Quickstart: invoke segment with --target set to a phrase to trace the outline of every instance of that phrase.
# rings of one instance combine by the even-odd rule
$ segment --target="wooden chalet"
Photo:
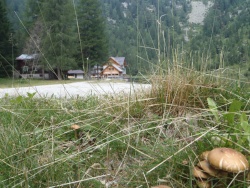
[[[119,78],[123,79],[126,74],[126,68],[127,64],[125,58],[126,57],[110,57],[107,63],[103,66],[103,71],[102,69],[101,76],[104,78]]]
[[[37,54],[21,54],[20,56],[16,57],[16,64],[15,69],[16,67],[16,71],[15,73],[16,77],[25,78],[43,78],[48,79],[49,77],[49,75],[44,73],[43,67],[39,64],[39,55]]]
[[[40,55],[38,54],[21,54],[20,56],[16,57],[15,72],[14,71],[15,77],[21,78],[25,78],[44,79],[57,79],[55,73],[57,73],[57,71],[56,69],[47,71],[44,69],[44,65],[41,64],[40,59]]]

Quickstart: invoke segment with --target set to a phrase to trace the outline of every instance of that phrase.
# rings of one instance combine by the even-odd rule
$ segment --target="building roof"
[[[39,55],[37,54],[30,54],[32,55],[26,54],[22,54],[15,59],[17,60],[30,60],[37,59]]]
[[[125,61],[125,57],[111,57],[112,59],[118,63],[119,63],[120,66],[123,66]]]
[[[81,70],[70,70],[69,69],[68,74],[83,74],[85,73]]]
[[[123,72],[123,71],[120,67],[115,64],[112,64],[112,66],[118,70],[118,71]]]
[[[107,65],[103,66],[103,71],[108,67],[113,67],[119,71],[119,72],[123,72],[123,71],[120,67],[115,64],[110,64],[112,65]]]

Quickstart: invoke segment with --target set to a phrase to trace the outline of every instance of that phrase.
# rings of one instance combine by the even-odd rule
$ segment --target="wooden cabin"
[[[126,68],[127,64],[125,58],[126,57],[110,57],[108,61],[103,67],[103,71],[101,72],[101,76],[104,78],[123,78],[126,74]]]
[[[40,64],[39,58],[39,54],[21,54],[20,56],[16,57],[16,64],[15,69],[16,69],[15,73],[15,77],[26,78],[45,79],[49,79],[50,77],[50,73],[44,71],[44,67]]]
[[[58,79],[56,75],[57,75],[57,69],[55,68],[52,70],[45,70],[45,66],[42,64],[41,63],[39,54],[21,54],[20,56],[16,57],[15,71],[14,73],[16,78],[21,78],[28,79],[26,78],[35,79]],[[65,73],[65,71],[61,71],[63,72],[64,75]]]

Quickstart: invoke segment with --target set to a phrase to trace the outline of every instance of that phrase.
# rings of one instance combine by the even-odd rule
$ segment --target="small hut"
[[[84,77],[84,72],[81,70],[69,70],[67,76],[68,78],[83,79]]]

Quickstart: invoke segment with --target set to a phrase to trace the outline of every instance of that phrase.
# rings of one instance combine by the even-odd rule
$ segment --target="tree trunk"
[[[44,66],[42,66],[42,75],[44,81],[45,79],[45,73]]]
[[[58,66],[57,69],[57,78],[58,80],[62,80],[62,77],[61,70]]]

